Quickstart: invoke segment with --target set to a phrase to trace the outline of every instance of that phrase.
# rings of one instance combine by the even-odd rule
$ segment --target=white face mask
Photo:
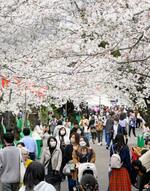
[[[86,142],[84,141],[80,141],[80,143],[79,143],[81,147],[82,147],[86,146]]]
[[[60,133],[61,135],[65,135],[66,133],[66,131],[65,130],[61,130]]]
[[[56,142],[54,141],[50,141],[50,146],[51,148],[55,148],[56,146]]]

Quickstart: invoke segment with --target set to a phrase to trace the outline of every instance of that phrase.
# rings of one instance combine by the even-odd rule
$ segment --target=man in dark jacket
[[[110,145],[112,137],[113,137],[113,126],[114,122],[112,117],[113,116],[109,115],[107,120],[106,123],[105,131],[106,133],[106,145],[107,143],[106,149],[108,149]]]

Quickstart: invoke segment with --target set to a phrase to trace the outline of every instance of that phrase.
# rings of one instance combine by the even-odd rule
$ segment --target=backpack
[[[122,165],[121,159],[119,154],[114,152],[114,149],[112,145],[112,147],[113,153],[110,159],[110,165],[113,170],[113,168],[116,169],[120,169]]]

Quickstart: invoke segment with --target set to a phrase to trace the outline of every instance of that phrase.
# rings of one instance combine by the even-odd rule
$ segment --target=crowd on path
[[[141,116],[132,110],[128,111],[123,108],[115,108],[107,111],[102,110],[98,113],[91,113],[88,117],[85,113],[79,122],[76,119],[72,125],[68,118],[64,119],[62,118],[56,119],[54,115],[47,125],[41,125],[40,120],[32,131],[27,127],[22,129],[20,139],[16,141],[16,137],[14,137],[14,132],[6,132],[3,137],[5,146],[0,151],[0,179],[3,191],[60,191],[62,182],[67,179],[69,191],[79,190],[84,191],[99,191],[99,185],[97,179],[97,170],[94,162],[101,159],[96,157],[96,153],[92,147],[93,144],[98,144],[99,148],[106,143],[106,152],[110,151],[110,159],[108,176],[109,180],[108,191],[131,191],[131,185],[137,187],[139,191],[146,190],[150,190],[150,129]],[[139,137],[136,137],[144,143],[139,143],[138,147],[133,147],[131,151],[128,145],[128,140],[132,136],[136,136],[136,128],[142,128],[143,134]]]

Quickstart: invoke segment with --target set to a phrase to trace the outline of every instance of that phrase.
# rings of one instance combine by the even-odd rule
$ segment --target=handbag
[[[71,172],[75,170],[75,163],[74,165],[73,161],[69,161],[65,166],[63,169],[63,174],[67,175],[67,176],[71,174]]]

